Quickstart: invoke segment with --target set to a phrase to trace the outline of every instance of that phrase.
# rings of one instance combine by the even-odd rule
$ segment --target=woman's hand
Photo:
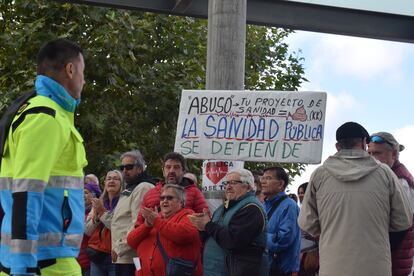
[[[144,222],[146,226],[151,227],[153,226],[153,223],[155,219],[158,215],[158,211],[156,207],[153,209],[147,207],[143,207],[145,208],[141,208],[141,213],[143,217],[145,220],[145,222]]]
[[[91,201],[92,206],[93,214],[92,218],[95,223],[99,221],[99,219],[106,210],[105,209],[103,205],[103,203],[102,199],[94,198],[92,198]]]
[[[203,209],[203,213],[197,213],[190,215],[188,215],[188,217],[191,223],[200,231],[205,231],[205,226],[211,219],[209,213],[207,209]]]

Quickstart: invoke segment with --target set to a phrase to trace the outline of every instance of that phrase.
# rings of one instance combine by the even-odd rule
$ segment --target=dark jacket
[[[205,232],[208,237],[205,245],[203,257],[204,262],[203,266],[205,275],[213,276],[217,275],[258,275],[261,268],[262,258],[265,246],[265,237],[264,233],[266,224],[265,214],[261,204],[256,198],[254,193],[249,192],[237,201],[230,201],[227,208],[223,205],[218,208],[214,213],[211,221],[206,224],[205,228]]]

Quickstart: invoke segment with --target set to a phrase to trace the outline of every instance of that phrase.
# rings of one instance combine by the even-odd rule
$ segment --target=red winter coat
[[[408,231],[404,237],[395,248],[393,248],[391,252],[392,262],[392,276],[406,276],[410,274],[412,267],[413,263],[414,249],[414,217],[413,220],[413,224]]]
[[[186,198],[186,202],[185,207],[192,210],[196,213],[202,213],[204,208],[208,210],[208,205],[202,193],[194,183],[189,185],[185,186]],[[164,183],[162,182],[158,182],[155,187],[147,192],[144,197],[141,204],[141,208],[147,207],[152,208],[160,206],[160,200],[161,190]],[[139,213],[136,224],[136,226],[140,225],[145,222],[140,212]]]
[[[413,224],[408,231],[404,237],[399,243],[398,245],[393,248],[391,252],[392,264],[392,276],[407,276],[411,271],[413,263],[414,249],[414,216],[413,218]],[[400,178],[405,179],[408,183],[412,190],[414,187],[414,178],[405,166],[397,160],[393,165],[392,169],[399,179]]]
[[[198,231],[190,222],[187,216],[194,211],[184,208],[168,219],[161,218],[161,214],[154,220],[153,227],[148,227],[144,224],[142,224],[130,232],[127,239],[129,246],[137,250],[137,255],[140,259],[142,269],[136,272],[136,276],[145,276],[150,275],[165,276],[166,264],[157,246],[156,238],[159,231],[161,243],[168,257],[180,258],[191,261],[197,262],[197,268],[194,276],[202,276],[201,251],[201,242]]]
[[[88,257],[84,251],[88,244],[89,238],[85,233],[83,236],[83,237],[80,249],[80,252],[78,257],[77,260],[82,270],[88,270],[90,267],[90,262]],[[88,216],[90,210],[85,210],[85,221]]]

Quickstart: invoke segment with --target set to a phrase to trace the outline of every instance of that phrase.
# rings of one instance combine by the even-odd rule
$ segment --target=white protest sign
[[[227,173],[235,169],[239,169],[244,167],[244,161],[234,161],[212,160],[204,160],[202,167],[202,189],[210,210],[212,212],[218,208],[223,202],[224,185],[222,183],[223,179]]]
[[[202,167],[203,176],[202,183],[202,189],[204,192],[211,191],[224,191],[224,186],[222,185],[222,181],[226,174],[234,169],[238,169],[243,168],[245,162],[241,161],[234,161],[212,160],[204,160]]]
[[[326,104],[326,92],[244,91],[183,90],[181,99],[175,144],[175,151],[180,153],[187,158],[202,159],[236,160],[290,163],[305,163],[316,164],[321,162]]]

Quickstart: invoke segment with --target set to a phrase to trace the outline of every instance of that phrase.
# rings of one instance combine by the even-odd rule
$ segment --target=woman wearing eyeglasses
[[[179,258],[193,263],[195,267],[194,275],[202,276],[201,253],[201,242],[198,231],[191,223],[187,216],[193,214],[192,210],[184,208],[185,200],[185,191],[183,187],[171,184],[166,184],[162,189],[160,197],[160,213],[155,209],[146,208],[140,209],[145,222],[133,230],[128,235],[128,244],[133,248],[137,250],[137,254],[140,263],[141,269],[136,271],[137,276],[155,275],[160,276],[166,275],[166,262],[160,250],[160,247],[157,242],[157,236],[167,258]]]
[[[85,251],[91,261],[90,276],[115,276],[115,266],[112,262],[111,253],[111,245],[110,220],[104,219],[111,216],[102,216],[105,214],[111,213],[117,205],[122,185],[123,180],[121,172],[113,170],[107,173],[104,183],[105,185],[103,195],[98,199],[96,198],[92,199],[92,210],[89,215],[85,227],[85,232],[90,238],[88,244],[88,246]]]

